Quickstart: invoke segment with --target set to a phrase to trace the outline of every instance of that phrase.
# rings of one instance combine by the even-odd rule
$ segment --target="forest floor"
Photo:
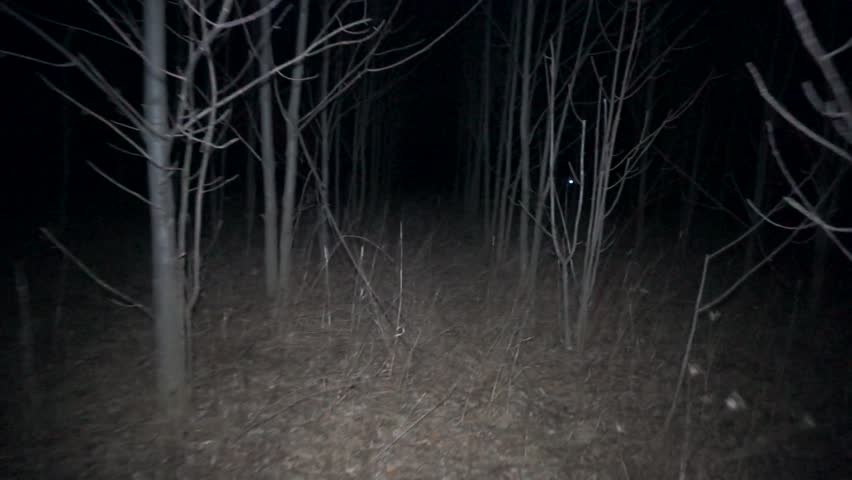
[[[247,248],[237,231],[221,237],[205,264],[205,288],[192,325],[192,408],[178,435],[156,415],[152,322],[138,311],[118,304],[72,266],[66,273],[58,332],[37,364],[35,387],[26,396],[15,374],[16,350],[5,347],[1,477],[24,479],[121,478],[324,479],[750,479],[852,478],[852,363],[849,356],[849,305],[818,319],[801,319],[798,296],[771,269],[751,280],[711,318],[700,317],[686,382],[669,428],[664,430],[686,345],[700,273],[701,254],[674,254],[672,243],[662,240],[639,252],[610,252],[595,305],[594,328],[584,352],[566,351],[559,341],[557,282],[553,268],[543,268],[534,299],[517,299],[515,264],[492,265],[473,225],[449,217],[435,224],[415,215],[404,222],[401,246],[398,225],[368,229],[350,240],[392,325],[398,323],[395,354],[390,355],[379,334],[375,309],[340,250],[330,262],[327,277],[318,256],[299,245],[293,305],[275,322],[264,294],[259,247]],[[69,231],[70,246],[111,284],[146,302],[148,279],[146,223],[128,229],[105,222]],[[34,318],[52,322],[57,313],[58,252],[49,252],[29,263]],[[719,293],[734,277],[730,263],[714,272],[709,288]],[[4,338],[14,337],[6,321]]]

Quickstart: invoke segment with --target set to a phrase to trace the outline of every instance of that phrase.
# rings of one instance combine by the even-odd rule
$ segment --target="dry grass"
[[[25,403],[11,394],[6,402],[4,470],[13,478],[164,478],[165,472],[178,478],[574,479],[728,478],[850,478],[849,417],[836,417],[848,409],[849,366],[825,367],[838,356],[799,355],[808,347],[788,341],[795,302],[780,288],[752,288],[723,307],[719,319],[702,321],[693,358],[695,368],[670,432],[660,432],[674,387],[689,319],[698,265],[652,251],[611,260],[597,305],[594,337],[584,354],[564,352],[557,339],[555,276],[545,270],[535,299],[522,303],[515,298],[512,269],[493,270],[477,243],[473,228],[447,219],[443,225],[426,228],[418,221],[406,229],[401,248],[394,228],[370,237],[382,250],[366,245],[363,263],[372,285],[399,328],[400,347],[391,356],[378,337],[362,285],[339,256],[330,263],[327,284],[320,262],[306,257],[299,262],[300,289],[281,326],[270,322],[256,252],[245,256],[236,238],[208,260],[206,291],[194,323],[193,411],[179,439],[166,435],[153,410],[150,324],[138,314],[109,303],[84,279],[74,276],[70,285],[63,355],[41,367],[39,399]],[[112,281],[136,293],[144,291],[146,270],[119,262],[120,247],[95,261]],[[739,411],[724,406],[736,394],[747,406]]]

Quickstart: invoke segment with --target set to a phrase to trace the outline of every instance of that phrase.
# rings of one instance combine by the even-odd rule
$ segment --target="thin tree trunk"
[[[318,215],[319,219],[319,230],[320,252],[324,257],[329,248],[329,223],[328,215],[330,211],[329,198],[329,190],[330,178],[329,169],[331,141],[331,115],[328,108],[323,108],[320,114],[319,122],[320,178],[318,184],[320,190]],[[320,78],[320,92],[321,98],[327,98],[329,91],[330,72],[331,62],[331,50],[324,50],[322,57],[322,64]],[[322,5],[322,25],[328,24],[330,16],[331,0],[325,0]]]
[[[169,418],[178,419],[184,415],[188,401],[187,357],[184,318],[185,311],[184,306],[182,273],[179,268],[176,246],[176,224],[173,186],[171,181],[170,144],[168,137],[168,92],[165,72],[166,64],[166,45],[165,0],[147,0],[144,4],[144,48],[145,52],[144,91],[144,116],[149,129],[143,132],[148,158],[148,182],[152,243],[152,282],[153,312],[155,321],[156,357],[156,371],[158,394],[161,406]]]
[[[263,175],[264,207],[264,265],[266,293],[269,298],[274,298],[278,290],[279,271],[278,256],[278,205],[276,179],[276,168],[272,118],[273,110],[272,88],[273,76],[267,81],[262,84],[259,91],[259,101],[261,132],[261,152]],[[259,63],[259,75],[266,75],[273,67],[273,54],[271,42],[271,11],[261,18],[260,36],[261,48]],[[260,0],[265,4],[269,4],[273,0]]]
[[[246,200],[245,209],[246,231],[246,254],[248,255],[251,251],[257,205],[257,179],[255,159],[252,155],[246,163],[246,181],[245,185],[246,189],[245,194]],[[255,128],[250,128],[250,143],[254,146],[257,140],[257,136],[255,133]]]
[[[637,202],[636,223],[634,241],[634,249],[638,252],[645,234],[646,213],[648,196],[648,175],[650,171],[651,155],[647,153],[639,159],[639,183],[637,193]],[[649,77],[645,93],[644,109],[642,132],[654,119],[654,110],[657,76],[653,75]],[[661,50],[660,46],[661,36],[655,35],[650,38],[651,46],[647,62],[652,62],[659,57]],[[642,25],[645,23],[646,10],[642,9]]]
[[[18,344],[20,351],[20,364],[19,373],[28,402],[32,402],[35,395],[35,349],[33,317],[31,313],[31,306],[29,280],[26,269],[26,263],[23,258],[14,261],[14,281],[16,293],[18,321]]]
[[[491,222],[497,226],[496,232],[492,233],[495,243],[494,247],[496,260],[500,262],[504,261],[507,253],[514,209],[509,208],[513,200],[510,196],[512,181],[512,165],[514,153],[515,123],[515,106],[517,95],[518,78],[517,62],[520,49],[518,45],[521,28],[521,21],[520,16],[516,14],[512,23],[512,29],[510,35],[510,45],[507,54],[507,60],[508,70],[506,74],[506,83],[501,124],[502,156],[495,179],[495,198],[496,204],[494,212],[496,219]],[[519,2],[517,13],[523,9]]]
[[[688,188],[685,200],[681,207],[679,235],[682,248],[687,252],[690,239],[690,233],[693,216],[698,198],[698,180],[699,163],[703,150],[704,139],[706,135],[704,127],[703,114],[702,119],[699,124],[698,133],[695,140],[696,145],[692,156],[689,176],[690,180],[687,184]]]
[[[519,234],[520,266],[522,277],[530,266],[529,236],[530,220],[530,201],[532,193],[531,182],[531,120],[532,98],[532,42],[535,15],[534,0],[527,0],[525,11],[525,24],[523,38],[524,43],[521,72],[521,91],[519,124],[520,162],[519,166],[521,179],[520,193]]]
[[[298,154],[300,130],[300,112],[302,83],[304,75],[304,63],[300,60],[293,69],[287,112],[285,181],[282,201],[279,260],[278,296],[276,314],[280,315],[288,303],[290,296],[289,280],[293,266],[292,248],[294,241],[294,228],[296,181],[298,174]],[[296,49],[294,57],[300,57],[305,50],[308,24],[309,4],[308,0],[300,0],[299,6]]]
[[[351,221],[360,221],[364,220],[363,216],[366,210],[368,168],[366,154],[368,127],[371,110],[370,106],[371,100],[368,82],[362,82],[360,94],[356,100],[358,103],[355,108],[352,133],[352,153],[350,179],[348,184],[349,194],[348,216]]]
[[[759,211],[764,211],[765,197],[765,187],[767,172],[767,162],[769,155],[769,141],[767,135],[762,134],[760,139],[756,161],[756,171],[754,175],[753,196],[752,201],[755,207]],[[747,241],[743,269],[745,271],[749,271],[754,265],[755,253],[760,241],[760,229],[751,234]],[[752,224],[762,221],[761,217],[752,209],[748,209],[748,214]],[[769,113],[767,107],[764,107],[764,119],[768,119]]]
[[[346,212],[341,206],[346,202],[345,198],[348,194],[344,191],[342,181],[343,167],[341,153],[342,127],[340,129],[340,117],[338,116],[332,139],[333,149],[334,168],[333,189],[334,194],[333,201],[335,209],[334,214],[339,217]]]
[[[385,160],[384,151],[381,133],[384,122],[384,104],[382,100],[376,99],[374,103],[369,120],[369,127],[368,137],[370,140],[368,145],[369,159],[369,177],[367,183],[369,186],[369,193],[367,205],[369,210],[373,211],[377,208],[381,192],[380,185],[381,172],[382,166]],[[372,90],[373,77],[367,77],[368,88]]]
[[[770,157],[769,140],[766,134],[761,134],[757,155],[757,162],[753,190],[753,202],[758,211],[764,211],[765,195],[765,185],[767,173],[767,163]],[[755,264],[755,256],[761,241],[760,230],[751,235],[747,241],[743,267],[746,272]],[[767,74],[767,78],[775,80],[778,84],[786,87],[790,79],[794,62],[792,57],[786,63],[786,70],[780,75],[776,69],[777,64],[771,61]],[[770,51],[776,51],[781,37],[780,33],[783,23],[787,21],[786,16],[780,9],[769,38],[773,38]],[[763,105],[763,120],[761,125],[772,116],[769,105]],[[750,208],[748,214],[752,223],[760,221],[760,217]],[[791,52],[791,56],[796,54]]]
[[[62,138],[62,178],[60,186],[60,190],[58,210],[58,224],[55,234],[61,238],[67,228],[71,179],[72,137],[73,128],[64,128]],[[49,343],[52,353],[58,353],[64,342],[61,341],[66,295],[66,283],[69,266],[69,259],[63,255],[61,260],[57,277],[55,295],[56,300],[53,318],[48,331]],[[74,123],[71,118],[71,103],[62,101],[62,125],[67,126]],[[63,43],[66,48],[71,49],[71,30],[66,35]],[[61,360],[65,361],[64,354]],[[67,82],[67,76],[63,79]]]
[[[810,278],[808,300],[806,307],[807,318],[820,318],[822,314],[821,310],[826,297],[824,289],[831,269],[828,264],[829,258],[829,248],[831,244],[828,236],[822,228],[817,228],[813,244],[813,253]],[[818,192],[826,192],[830,190],[830,186],[836,176],[845,176],[848,167],[844,166],[832,169],[828,167],[829,162],[834,160],[826,149],[821,149],[818,162],[823,164],[814,177]],[[815,212],[819,217],[830,224],[832,223],[832,214],[839,211],[839,204],[841,200],[842,190],[835,189],[828,193],[830,197],[825,201],[820,203],[824,206]],[[831,137],[831,125],[827,121],[822,132],[825,137]]]
[[[491,1],[487,0],[485,4],[485,23],[484,46],[481,82],[482,96],[481,100],[482,116],[480,126],[483,149],[481,153],[482,159],[482,177],[481,182],[483,190],[482,200],[484,204],[482,215],[484,232],[486,237],[494,230],[489,221],[491,217],[489,213],[492,209],[491,172],[492,168],[491,135],[491,102],[492,98],[491,87],[491,44],[492,40]]]
[[[533,238],[531,247],[530,264],[527,277],[527,284],[531,290],[535,290],[537,271],[540,258],[545,226],[547,198],[552,198],[549,194],[549,188],[554,186],[555,162],[558,155],[559,133],[556,126],[557,98],[557,88],[556,83],[559,78],[559,64],[561,56],[565,17],[567,3],[563,1],[560,6],[558,21],[559,26],[550,45],[549,54],[544,54],[551,57],[546,74],[547,105],[546,110],[547,127],[543,145],[536,196],[536,204],[533,216],[534,222]],[[561,118],[565,118],[565,113],[569,100],[566,98],[560,110]],[[551,224],[551,234],[555,234],[554,225]],[[560,132],[562,122],[560,121]]]

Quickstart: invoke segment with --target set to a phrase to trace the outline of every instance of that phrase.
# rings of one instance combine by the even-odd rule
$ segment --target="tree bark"
[[[271,77],[259,88],[259,102],[261,133],[261,151],[263,178],[264,204],[264,265],[266,293],[269,298],[274,298],[277,292],[279,276],[278,253],[278,204],[276,182],[276,168],[272,117],[273,111],[272,86],[273,77]],[[260,30],[261,53],[259,61],[259,76],[265,76],[273,67],[273,54],[271,42],[271,11],[262,17]],[[273,0],[262,0],[266,5]]]
[[[186,336],[184,318],[185,314],[182,279],[182,272],[179,267],[176,243],[174,192],[171,176],[170,151],[171,144],[168,135],[168,91],[165,71],[166,65],[166,45],[165,0],[146,0],[144,7],[144,49],[146,58],[144,76],[144,115],[149,128],[143,132],[148,158],[147,166],[152,244],[152,291],[156,346],[156,371],[158,394],[161,407],[169,418],[177,419],[184,415],[188,401]]]
[[[278,282],[277,315],[286,307],[289,299],[289,279],[292,269],[292,248],[294,241],[294,228],[296,181],[298,174],[298,154],[300,130],[300,112],[302,81],[304,74],[304,61],[298,61],[293,69],[288,105],[287,109],[285,182],[281,204],[282,208],[280,225],[279,272]],[[306,47],[309,6],[308,0],[300,0],[295,57],[301,56]]]

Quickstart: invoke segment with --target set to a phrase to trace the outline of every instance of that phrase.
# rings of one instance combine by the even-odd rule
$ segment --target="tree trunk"
[[[328,216],[330,211],[329,198],[329,191],[330,177],[329,166],[331,155],[331,114],[328,107],[321,110],[319,122],[319,150],[320,164],[319,179],[317,187],[320,189],[318,213],[320,252],[324,259],[329,249],[329,221]],[[331,50],[324,50],[322,57],[322,64],[320,78],[320,92],[321,98],[326,98],[329,93],[331,58]],[[322,7],[322,25],[328,24],[330,17],[331,1],[324,1]]]
[[[689,248],[691,224],[698,199],[698,188],[700,184],[698,176],[700,159],[704,152],[704,146],[706,138],[706,120],[708,112],[710,106],[709,102],[704,102],[699,122],[695,139],[695,148],[693,152],[689,172],[689,180],[687,183],[687,190],[685,194],[685,198],[681,205],[680,214],[680,222],[678,235],[680,243],[679,248],[685,253]]]
[[[638,159],[639,179],[637,194],[637,202],[636,223],[634,235],[634,250],[638,252],[645,236],[646,213],[648,196],[648,177],[652,157],[649,152]],[[656,92],[657,76],[651,75],[648,80],[645,93],[642,131],[654,121],[654,107],[656,100]],[[660,44],[662,37],[658,35],[651,35],[649,40],[651,44],[649,55],[645,60],[649,63],[654,62],[660,55]],[[641,12],[643,25],[646,18],[646,9]]]
[[[257,205],[257,180],[255,158],[251,155],[246,163],[245,204],[246,236],[246,254],[249,255],[252,247]],[[250,143],[252,146],[256,145],[257,139],[254,126],[250,131]]]
[[[535,12],[533,0],[528,0],[524,10],[525,22],[523,37],[524,42],[521,72],[521,90],[519,128],[520,154],[520,163],[519,167],[521,178],[520,194],[519,235],[520,265],[522,277],[530,266],[529,230],[530,226],[530,201],[532,193],[530,165],[531,155],[531,125],[532,93],[532,41],[534,26]]]
[[[270,77],[261,86],[259,92],[259,101],[261,132],[261,152],[263,175],[264,207],[264,265],[266,293],[269,298],[274,298],[277,292],[279,276],[278,263],[278,219],[275,152],[274,145],[272,117],[273,112],[272,83],[275,77]],[[271,11],[261,18],[261,30],[260,34],[261,50],[259,62],[259,76],[265,76],[273,67],[273,55],[271,41]],[[262,0],[266,5],[273,0]]]
[[[764,211],[765,197],[765,187],[767,172],[767,162],[769,155],[769,140],[767,135],[762,133],[757,153],[756,164],[756,171],[754,175],[753,196],[752,201],[756,209],[762,212]],[[756,230],[747,240],[746,249],[744,260],[743,271],[748,271],[753,267],[755,260],[755,253],[760,242],[760,230]],[[753,209],[748,209],[748,214],[752,225],[763,220]],[[769,112],[764,106],[764,119],[769,118]]]
[[[490,213],[493,204],[491,186],[492,177],[491,128],[491,103],[492,99],[491,86],[491,57],[492,53],[491,44],[492,40],[491,1],[486,0],[485,7],[485,17],[484,48],[481,81],[481,100],[482,116],[480,125],[483,150],[481,154],[483,166],[482,173],[482,186],[483,190],[482,199],[484,207],[480,215],[483,220],[484,233],[487,238],[493,230],[493,225],[488,221],[491,217]]]
[[[289,300],[289,281],[293,265],[292,248],[294,241],[294,228],[296,181],[298,174],[298,156],[300,129],[300,111],[302,80],[304,76],[304,61],[298,61],[293,69],[287,112],[285,181],[282,202],[279,257],[279,271],[276,315],[280,315],[282,311],[286,307]],[[300,0],[295,57],[301,56],[306,47],[306,42],[308,23],[309,4],[308,0]]]
[[[156,346],[156,371],[158,394],[161,406],[169,418],[176,419],[182,417],[186,410],[188,399],[187,357],[182,272],[179,267],[176,245],[176,223],[168,131],[168,93],[166,77],[166,45],[165,0],[146,0],[144,7],[144,48],[146,57],[144,76],[144,116],[149,128],[143,132],[148,158],[147,166],[152,243],[152,291]]]

